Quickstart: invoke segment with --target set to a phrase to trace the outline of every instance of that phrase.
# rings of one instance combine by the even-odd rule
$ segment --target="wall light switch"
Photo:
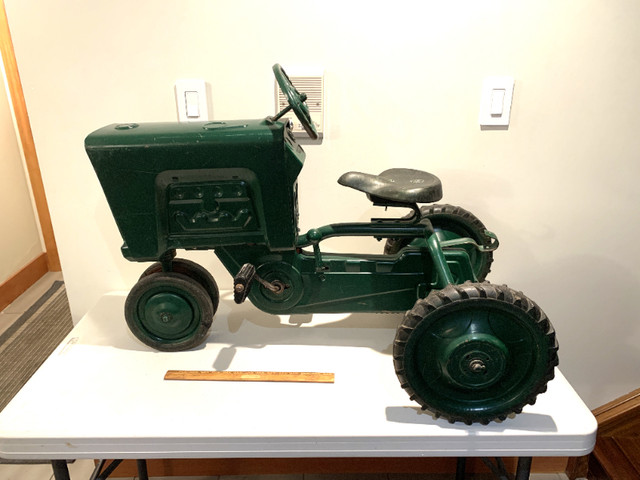
[[[502,116],[504,109],[505,89],[500,88],[498,89],[493,89],[491,93],[491,100],[490,113],[492,117]]]
[[[186,114],[187,118],[200,118],[199,97],[199,93],[196,91],[185,91]]]
[[[206,84],[202,79],[180,79],[176,81],[175,88],[176,101],[178,114],[178,120],[182,122],[199,121],[208,121],[209,117],[207,97]]]
[[[509,124],[514,85],[515,82],[513,77],[486,77],[483,83],[480,109],[479,122],[481,126],[508,126]]]

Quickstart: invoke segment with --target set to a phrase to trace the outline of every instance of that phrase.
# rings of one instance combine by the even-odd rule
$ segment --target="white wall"
[[[174,120],[176,116],[172,86],[176,77],[201,77],[211,84],[214,119],[262,117],[273,112],[272,65],[320,64],[326,69],[327,100],[326,138],[322,146],[307,146],[308,159],[300,178],[302,230],[330,222],[368,219],[373,212],[363,194],[336,185],[337,177],[346,170],[377,172],[394,165],[425,169],[439,175],[445,186],[445,201],[471,209],[502,240],[490,279],[522,290],[542,306],[555,324],[561,345],[561,368],[591,408],[640,386],[638,310],[634,299],[640,289],[640,262],[638,208],[640,90],[640,3],[632,0],[586,0],[519,2],[493,0],[441,2],[247,1],[72,1],[5,0],[74,317],[78,319],[105,291],[130,288],[144,266],[127,263],[119,254],[120,238],[83,147],[84,135],[111,122]],[[482,78],[502,74],[516,77],[511,127],[506,131],[481,131],[477,123]],[[200,254],[197,259],[212,270],[222,287],[230,286],[230,279],[212,255]]]
[[[2,174],[0,176],[0,215],[3,225],[3,233],[0,237],[0,285],[7,280],[43,252],[41,240],[21,153],[14,125],[7,91],[5,87],[4,76],[4,70],[0,74],[0,166]]]

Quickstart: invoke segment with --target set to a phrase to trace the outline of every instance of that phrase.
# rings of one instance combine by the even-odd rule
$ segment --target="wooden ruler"
[[[286,382],[309,383],[334,383],[335,375],[331,373],[305,372],[278,372],[256,371],[208,371],[186,370],[169,370],[165,375],[164,380],[217,381],[233,381],[256,382]]]

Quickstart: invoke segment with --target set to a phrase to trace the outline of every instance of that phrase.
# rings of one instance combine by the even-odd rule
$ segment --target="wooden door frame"
[[[45,251],[47,258],[47,264],[49,271],[60,271],[61,267],[43,183],[28,115],[8,23],[4,2],[0,0],[0,47],[12,104],[17,125],[18,133],[21,142],[30,183],[32,188],[36,209],[44,241]]]
[[[38,220],[44,243],[45,252],[27,265],[0,286],[0,309],[15,298],[48,271],[57,272],[61,271],[60,261],[37,156],[25,100],[16,60],[5,8],[4,0],[0,0],[0,50],[8,85],[9,97],[17,127],[17,133],[21,144]]]

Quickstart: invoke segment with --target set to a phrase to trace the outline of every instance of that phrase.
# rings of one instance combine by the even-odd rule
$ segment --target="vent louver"
[[[322,73],[318,74],[297,74],[289,72],[288,76],[292,83],[298,91],[307,95],[306,104],[319,136],[319,140],[323,138],[324,124],[324,78]],[[294,124],[293,132],[296,138],[310,138],[293,112],[289,112],[281,120],[290,119]],[[281,91],[276,82],[275,86],[276,96],[276,112],[279,112],[288,106],[288,102],[286,97]]]

